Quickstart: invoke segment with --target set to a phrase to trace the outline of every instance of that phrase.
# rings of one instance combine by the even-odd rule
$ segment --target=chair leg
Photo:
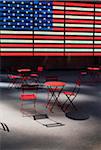
[[[27,108],[24,108],[24,105],[28,105],[28,104],[26,104],[28,101],[27,102],[24,102],[23,100],[21,101],[21,107],[20,107],[20,110],[23,115],[23,116],[30,116],[30,115],[28,115],[28,114],[30,114],[30,113],[26,113],[27,110]],[[33,103],[31,109],[34,113],[35,116],[37,114],[37,110],[36,110],[36,101],[34,100],[33,104]],[[29,107],[28,110],[29,110]],[[27,115],[24,115],[27,114]],[[25,103],[25,104],[24,104]],[[25,110],[26,110],[26,111]],[[32,114],[33,115],[33,114]]]
[[[73,108],[77,111],[78,110],[75,105],[71,102],[70,101],[70,105],[69,103],[65,108],[65,113],[68,107],[69,108],[71,104]]]
[[[69,109],[70,105],[72,105],[73,108],[77,111],[78,110],[74,104],[73,105],[73,100],[69,100],[71,99],[66,95],[68,99],[66,100],[62,106],[62,109],[65,113],[68,107]],[[70,103],[67,105],[65,104],[69,101]],[[66,107],[65,108],[65,106],[66,106]]]
[[[35,115],[37,113],[36,106],[36,101],[34,99],[34,105]]]
[[[13,82],[9,84],[9,87],[13,88],[16,81],[15,80],[14,78],[12,81]]]
[[[49,92],[48,94],[47,101],[48,101],[46,105],[46,109],[47,108],[50,102],[49,101]]]
[[[21,106],[20,111],[23,112],[23,101],[21,101]]]
[[[54,95],[54,93],[53,94],[52,98],[54,96],[54,101],[50,109],[51,113],[53,109],[53,107],[54,107],[57,102],[58,104],[58,96]]]
[[[9,130],[8,126],[4,123],[0,123],[2,126],[3,130],[9,132]]]
[[[47,108],[50,103],[54,94],[54,92],[52,93],[50,99],[49,97],[49,93],[51,92],[48,92],[48,102],[46,106]]]
[[[54,106],[55,106],[56,102],[55,100],[54,102],[50,109],[51,112],[54,112],[52,111]]]

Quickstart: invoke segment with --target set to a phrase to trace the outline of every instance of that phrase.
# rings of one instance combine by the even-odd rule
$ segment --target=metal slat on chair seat
[[[35,94],[21,94],[20,97],[21,100],[28,100],[26,101],[30,100],[34,100],[38,98],[37,97]]]
[[[70,95],[71,96],[77,94],[74,92],[64,91],[63,93],[66,95]]]

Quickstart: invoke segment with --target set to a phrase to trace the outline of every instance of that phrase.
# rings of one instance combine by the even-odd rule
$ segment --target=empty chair
[[[20,83],[23,84],[28,84],[29,82],[31,70],[30,68],[19,68],[21,69],[17,69],[17,71],[19,75],[20,77],[21,75],[21,78]]]
[[[86,82],[88,83],[89,79],[89,76],[87,70],[85,69],[86,70],[81,70],[79,74],[80,81],[83,83],[87,83]]]
[[[36,71],[32,71],[34,72],[30,74],[30,76],[32,80],[32,82],[39,83],[40,81],[39,77],[40,79],[40,75],[43,71],[43,67],[42,66],[38,66]]]
[[[9,73],[8,77],[10,84],[9,82],[9,87],[17,87],[17,85],[21,79],[22,77],[18,75],[10,74]]]
[[[71,105],[76,111],[77,109],[73,102],[74,102],[74,100],[77,96],[80,90],[80,84],[81,84],[80,80],[76,80],[74,88],[73,87],[72,91],[63,91],[63,93],[66,97],[67,98],[65,102],[63,103],[62,107],[61,107],[64,112],[68,111],[67,110],[67,107],[68,109]],[[69,102],[69,103],[68,104],[68,102]]]
[[[19,96],[20,102],[21,106],[20,104],[20,109],[23,114],[35,114],[36,112],[36,108],[35,104],[37,99],[37,94],[35,92],[37,91],[37,87],[30,85],[24,84],[22,85],[21,86],[21,94]]]
[[[18,74],[17,73],[14,69],[15,68],[11,68],[7,69],[7,76],[9,80],[9,87],[17,87],[17,85],[19,82],[21,78],[22,77]]]

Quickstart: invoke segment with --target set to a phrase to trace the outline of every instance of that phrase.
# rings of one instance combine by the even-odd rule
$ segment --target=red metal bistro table
[[[60,105],[58,106],[61,106],[58,100],[59,96],[63,90],[65,85],[67,84],[67,83],[59,81],[47,81],[49,82],[45,82],[44,85],[47,86],[48,90],[49,93],[47,94],[51,93],[51,96],[48,100],[47,106],[49,106],[52,99],[54,99],[54,101],[50,108],[51,113],[53,109],[53,107],[54,107],[56,103]]]

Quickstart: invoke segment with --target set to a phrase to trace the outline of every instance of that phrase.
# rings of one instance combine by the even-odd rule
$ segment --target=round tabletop
[[[65,82],[57,81],[47,81],[49,82],[45,82],[44,85],[47,86],[65,86],[67,84]]]
[[[100,69],[100,67],[88,67],[87,69],[91,71],[99,71]]]
[[[30,72],[31,70],[32,69],[25,68],[23,69],[19,69],[16,71],[20,72],[24,72],[22,73],[26,72]]]

